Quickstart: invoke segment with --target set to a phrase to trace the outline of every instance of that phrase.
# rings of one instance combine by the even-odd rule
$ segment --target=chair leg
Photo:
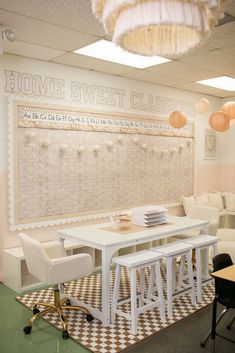
[[[183,284],[184,269],[185,265],[185,257],[186,256],[182,255],[180,261],[179,271],[178,276],[178,284],[177,286],[180,291],[180,288],[182,288]]]
[[[138,334],[137,333],[137,306],[136,287],[136,270],[132,268],[130,270],[130,280],[131,298],[131,333],[134,335]]]
[[[160,263],[158,260],[155,265],[156,282],[157,286],[158,297],[160,302],[160,317],[162,322],[165,322],[166,318],[165,311],[165,304],[164,300],[162,284],[162,280],[160,267]]]
[[[23,330],[25,334],[30,334],[31,332],[32,326],[35,320],[37,319],[41,316],[43,316],[43,315],[55,310],[55,308],[52,304],[50,307],[46,307],[48,308],[42,311],[39,311],[31,317],[29,321],[28,320],[28,325],[23,328]]]
[[[212,330],[211,331],[211,328],[205,337],[203,341],[201,341],[200,345],[202,346],[200,347],[205,347],[206,344],[208,340],[211,335]],[[218,324],[221,320],[228,310],[226,307],[221,313],[216,323],[216,327]]]
[[[232,326],[235,321],[235,315],[233,318],[227,326],[226,326],[228,330],[230,330]]]
[[[56,307],[56,310],[61,322],[62,326],[63,332],[66,331],[68,332],[67,327],[67,323],[65,318],[62,312],[61,307]]]
[[[191,299],[192,305],[196,305],[195,292],[194,282],[193,275],[192,263],[191,254],[189,253],[186,254],[187,267],[189,279],[189,284],[191,288]]]
[[[213,301],[212,316],[212,323],[211,340],[211,353],[214,353],[215,351],[215,344],[216,328],[216,322],[217,306],[217,297],[215,297]]]
[[[202,272],[201,255],[201,250],[200,248],[196,248],[195,252],[196,258],[196,278],[197,296],[197,300],[200,304],[202,301]]]
[[[67,305],[63,305],[69,300],[65,298],[61,300],[60,299],[60,294],[58,289],[58,285],[56,285],[54,289],[54,304],[45,303],[43,302],[38,302],[34,305],[33,310],[34,315],[32,316],[28,322],[28,325],[23,328],[24,333],[26,334],[30,334],[31,332],[32,326],[35,320],[40,317],[50,312],[54,311],[59,315],[62,326],[62,336],[64,339],[69,337],[69,334],[67,328],[67,323],[66,319],[63,314],[63,310],[70,310],[68,309],[80,310],[86,314],[86,318],[88,322],[92,321],[93,317],[87,309],[83,307],[77,306]],[[41,311],[38,309],[38,305],[40,307],[45,307],[46,309]]]
[[[151,267],[149,278],[149,280],[147,294],[147,299],[150,300],[151,300],[151,297],[153,293],[154,284],[155,280],[154,281],[155,275],[155,268],[153,264]]]
[[[140,269],[140,294],[139,303],[139,307],[142,307],[144,304],[144,294],[145,282],[144,269]]]
[[[167,289],[167,315],[170,320],[173,316],[173,310],[172,306],[173,298],[172,278],[172,259],[171,257],[167,257],[166,262],[166,271]]]
[[[116,266],[115,275],[115,277],[113,293],[111,317],[111,322],[112,324],[115,320],[116,316],[116,311],[118,303],[119,295],[119,290],[121,278],[121,267],[118,263]]]

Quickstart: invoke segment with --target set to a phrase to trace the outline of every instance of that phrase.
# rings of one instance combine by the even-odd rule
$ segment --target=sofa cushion
[[[219,193],[209,193],[207,194],[209,205],[212,207],[218,208],[221,212],[222,211],[224,207],[223,206],[223,202],[222,198],[221,193],[217,192]]]
[[[192,195],[188,197],[182,197],[182,202],[186,216],[188,213],[189,209],[195,205],[196,204],[196,200],[194,196]]]
[[[207,194],[202,194],[204,195],[197,196],[196,200],[196,204],[198,205],[205,206],[209,206],[209,202]]]
[[[226,210],[231,211],[235,211],[235,193],[230,192],[232,193],[226,192],[228,193],[225,193],[226,206]]]

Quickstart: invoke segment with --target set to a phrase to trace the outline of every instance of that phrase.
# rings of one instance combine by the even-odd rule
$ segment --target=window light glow
[[[196,82],[198,83],[212,87],[227,91],[235,91],[235,79],[227,76],[220,76],[222,77],[217,77],[210,79],[198,81]]]
[[[95,58],[112,62],[133,67],[143,69],[148,67],[157,65],[171,61],[171,60],[167,59],[163,57],[155,56],[149,57],[151,56],[143,56],[130,53],[123,50],[110,41],[105,40],[101,40],[96,42],[82,48],[75,50],[74,53],[92,57]]]

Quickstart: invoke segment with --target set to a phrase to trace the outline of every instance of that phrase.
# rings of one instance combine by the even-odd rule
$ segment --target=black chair
[[[235,309],[235,282],[215,277],[215,297],[213,301],[212,320],[212,326],[210,332],[206,335],[205,339],[201,342],[201,346],[204,347],[210,336],[211,338],[211,342],[212,352],[216,351],[215,350],[215,339],[216,335],[223,338],[235,343],[235,341],[221,335],[216,332],[216,327],[226,313],[230,309]],[[227,267],[233,265],[230,255],[225,253],[216,255],[213,259],[213,265],[214,271],[218,271]],[[218,319],[216,321],[217,311],[217,301],[225,307]],[[227,326],[227,329],[231,329],[232,325],[235,320],[235,316]]]

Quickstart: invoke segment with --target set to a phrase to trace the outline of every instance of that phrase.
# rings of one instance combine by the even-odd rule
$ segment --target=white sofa
[[[203,205],[206,214],[206,208],[212,207],[216,207],[219,212],[219,220],[218,229],[216,234],[219,238],[218,245],[218,253],[229,253],[232,259],[235,264],[235,193],[232,192],[222,193],[217,192],[209,194],[209,193],[197,196],[183,197],[182,202],[186,215],[190,216],[193,210],[196,206],[194,205]],[[211,234],[215,233],[210,228]],[[206,217],[201,217],[204,219]]]

